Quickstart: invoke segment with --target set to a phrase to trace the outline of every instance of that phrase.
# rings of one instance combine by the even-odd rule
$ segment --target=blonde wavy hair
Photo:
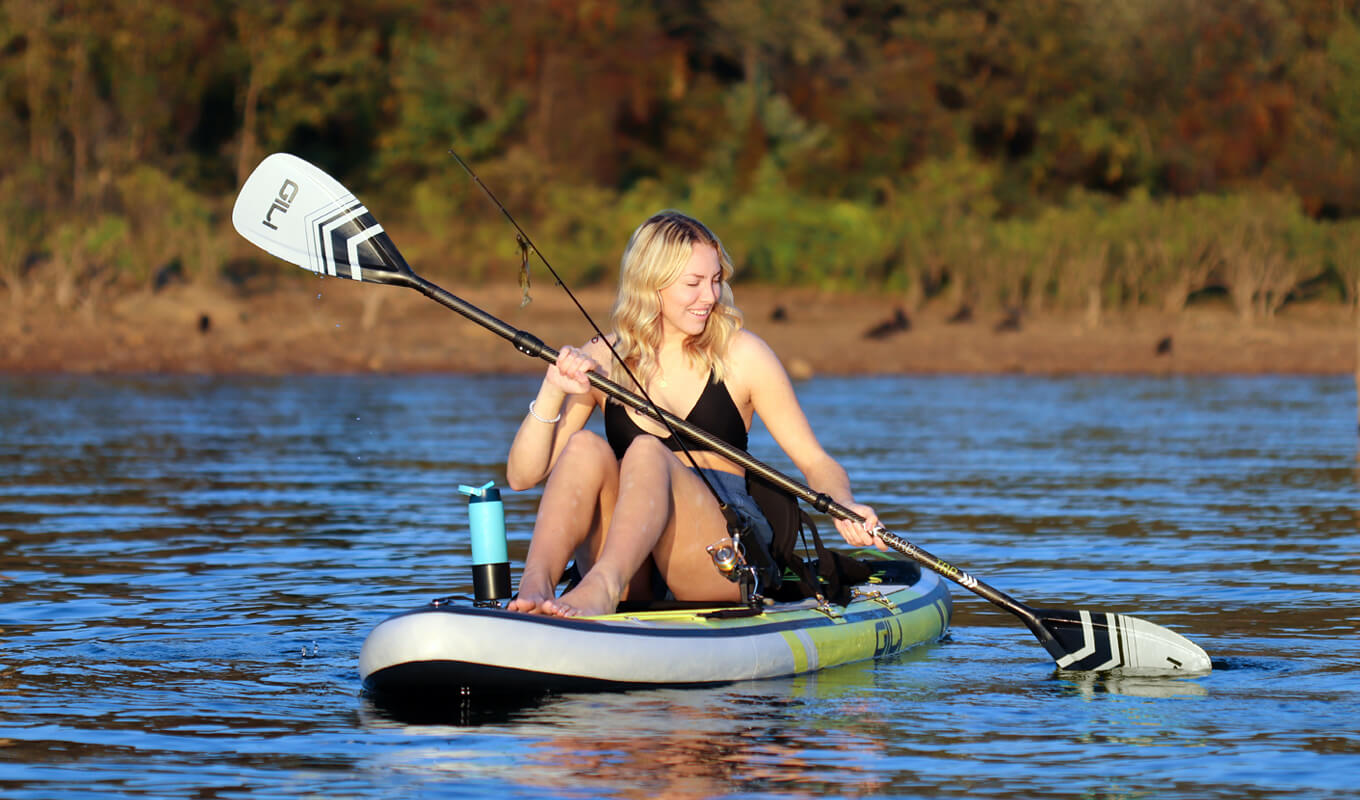
[[[718,254],[721,272],[721,286],[718,303],[711,311],[703,332],[686,340],[684,346],[686,356],[711,370],[715,380],[722,381],[726,373],[725,361],[729,344],[742,326],[742,313],[735,307],[730,282],[734,269],[731,259],[721,242],[703,223],[678,211],[665,210],[655,214],[639,226],[632,236],[622,256],[618,291],[610,320],[617,337],[614,349],[617,357],[630,367],[645,384],[659,368],[658,355],[662,336],[660,291],[678,279],[690,260],[694,246],[699,244],[713,246]]]

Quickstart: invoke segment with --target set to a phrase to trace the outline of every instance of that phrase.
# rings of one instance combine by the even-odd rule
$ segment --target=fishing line
[[[532,251],[584,317],[597,336],[606,346],[613,356],[614,363],[619,364],[647,404],[656,414],[656,419],[666,427],[671,438],[679,444],[693,470],[699,477],[717,502],[728,524],[729,531],[742,529],[734,512],[718,493],[695,459],[686,441],[665,418],[661,410],[627,364],[619,356],[612,343],[556,271],[549,261],[494,193],[453,149],[448,149],[449,153],[491,200],[517,232],[517,243],[521,252],[521,268],[520,283],[524,299],[522,306],[527,303],[529,282],[528,269],[528,252]]]

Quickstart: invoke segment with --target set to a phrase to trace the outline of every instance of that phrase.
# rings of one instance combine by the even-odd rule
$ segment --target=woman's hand
[[[859,547],[874,547],[886,552],[889,548],[872,532],[881,525],[874,509],[866,505],[852,502],[843,504],[848,509],[853,511],[864,519],[863,523],[845,519],[835,519],[835,526],[847,543]]]
[[[559,351],[556,363],[548,367],[547,380],[566,394],[583,394],[591,389],[586,373],[592,371],[603,373],[600,364],[579,348],[571,346],[564,346]]]

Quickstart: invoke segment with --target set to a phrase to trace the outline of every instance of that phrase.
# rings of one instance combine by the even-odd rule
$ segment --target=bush
[[[127,249],[122,258],[122,271],[138,283],[145,284],[154,272],[172,261],[179,261],[188,277],[216,275],[227,258],[221,243],[225,235],[234,235],[225,214],[216,214],[212,203],[169,175],[151,166],[139,165],[116,181],[123,218],[127,226]]]
[[[106,214],[89,221],[82,219],[64,221],[53,228],[45,242],[52,256],[46,270],[55,303],[60,310],[70,310],[91,301],[105,288],[116,282],[120,274],[126,272],[131,261],[129,226],[126,220],[119,216]]]
[[[775,284],[816,284],[825,287],[861,287],[883,282],[896,247],[891,230],[881,215],[869,207],[847,201],[798,195],[783,179],[769,159],[759,168],[751,191],[736,202],[721,223],[729,232],[721,235],[751,278]]]

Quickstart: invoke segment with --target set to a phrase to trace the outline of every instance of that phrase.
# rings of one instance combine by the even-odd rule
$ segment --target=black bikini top
[[[712,380],[712,374],[694,406],[684,420],[694,426],[741,450],[746,450],[748,445],[748,433],[742,416],[725,384]],[[654,435],[638,427],[622,404],[611,400],[605,405],[604,414],[606,437],[617,458],[621,459],[632,441],[639,435]],[[681,450],[681,444],[673,434],[657,437],[673,451]],[[703,446],[686,440],[686,444],[693,450],[705,450]]]

